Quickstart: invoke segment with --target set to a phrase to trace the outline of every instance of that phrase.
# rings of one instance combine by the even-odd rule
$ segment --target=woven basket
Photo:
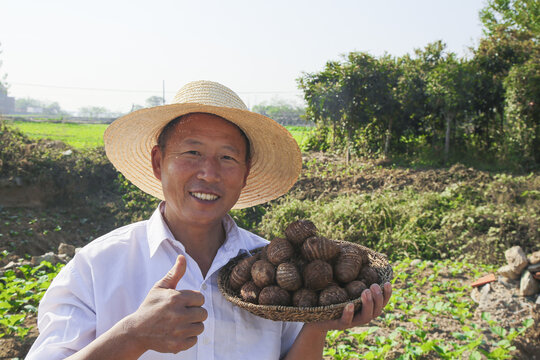
[[[232,270],[237,263],[247,255],[243,254],[231,260],[220,271],[218,278],[218,286],[222,294],[227,300],[257,316],[276,321],[311,322],[336,319],[341,317],[345,306],[349,303],[353,303],[355,308],[355,312],[360,311],[362,304],[361,297],[342,303],[325,306],[311,307],[299,307],[275,305],[260,305],[247,302],[240,297],[239,291],[233,290],[229,284],[229,277]],[[367,252],[370,262],[370,266],[374,267],[379,276],[379,283],[382,289],[383,284],[392,280],[393,276],[393,271],[387,260],[386,256],[361,245],[349,243],[359,247],[363,250]],[[252,251],[253,256],[260,252],[262,248]]]

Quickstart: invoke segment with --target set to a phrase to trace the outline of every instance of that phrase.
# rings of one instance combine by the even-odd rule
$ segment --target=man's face
[[[193,113],[178,123],[173,130],[167,141],[164,153],[156,146],[152,151],[152,159],[155,176],[161,181],[166,204],[165,214],[167,221],[189,226],[194,224],[207,225],[220,223],[222,218],[234,205],[238,199],[242,189],[245,185],[249,170],[249,166],[246,162],[246,141],[237,127],[231,123],[217,116],[203,113]]]

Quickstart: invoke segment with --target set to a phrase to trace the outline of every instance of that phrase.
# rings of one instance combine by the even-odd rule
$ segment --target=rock
[[[479,304],[479,307],[486,307],[487,304],[489,299],[489,293],[491,289],[491,288],[490,284],[486,284],[480,287],[475,287],[471,292],[471,297],[475,302]]]
[[[62,259],[52,252],[49,252],[45,254],[40,256],[33,256],[31,260],[32,265],[34,266],[38,265],[43,261],[47,261],[54,265],[60,262],[63,262]]]
[[[470,295],[472,300],[476,303],[479,303],[480,299],[480,290],[479,292],[478,288],[473,288]]]
[[[59,245],[58,252],[59,255],[64,254],[72,258],[75,254],[75,250],[76,250],[75,246],[68,244],[62,243]]]
[[[535,272],[537,273],[533,274],[533,276],[536,280],[540,280],[540,272]]]
[[[513,272],[519,274],[527,266],[528,262],[527,258],[525,254],[520,246],[515,246],[505,251],[505,256],[509,266],[511,267]]]
[[[540,263],[536,263],[538,264],[529,265],[527,268],[528,271],[532,273],[535,273],[540,271]]]
[[[537,252],[534,252],[528,256],[528,260],[530,264],[536,264],[540,263],[540,251],[535,251]]]
[[[411,267],[415,267],[419,265],[422,261],[419,259],[415,259],[411,261],[410,265]]]
[[[75,254],[79,252],[82,248],[81,247],[77,247],[76,249],[75,247]]]
[[[427,261],[426,263],[426,267],[433,267],[434,263],[431,261]]]
[[[21,265],[20,263],[12,261],[11,261],[1,269],[6,270],[8,270],[16,268],[16,267]]]
[[[66,263],[72,258],[70,257],[66,254],[59,254],[57,255],[58,257],[62,263]]]
[[[539,305],[540,305],[540,295],[539,295],[536,300],[536,304]]]
[[[479,308],[485,308],[489,307],[489,291],[490,293],[491,288],[490,284],[485,284],[487,285],[482,286],[480,291],[480,295],[478,303],[479,303]]]
[[[513,268],[509,265],[505,265],[498,269],[497,273],[502,276],[512,280],[516,280],[519,279],[521,274],[519,272],[515,272]]]
[[[67,156],[72,155],[73,151],[70,149],[67,150],[63,152],[62,151],[62,155]]]
[[[540,283],[532,277],[531,273],[527,271],[524,271],[520,281],[520,295],[523,296],[528,296],[536,294],[540,292]]]
[[[497,281],[508,289],[515,289],[519,287],[519,280],[518,282],[515,278],[514,280],[503,276],[499,276]]]

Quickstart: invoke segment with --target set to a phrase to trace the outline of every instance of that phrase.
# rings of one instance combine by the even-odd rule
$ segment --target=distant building
[[[0,91],[0,114],[10,114],[14,113],[15,109],[15,99],[16,98],[7,96],[7,94]]]

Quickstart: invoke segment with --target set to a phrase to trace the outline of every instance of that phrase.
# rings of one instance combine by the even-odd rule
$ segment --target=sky
[[[10,96],[18,98],[30,97],[46,102],[57,101],[64,110],[75,111],[84,106],[100,106],[115,112],[128,112],[134,104],[144,105],[149,96],[162,96],[164,84],[166,102],[171,101],[177,90],[190,81],[199,80],[217,81],[237,92],[248,106],[280,100],[302,105],[302,94],[296,80],[304,74],[322,70],[327,61],[340,60],[342,55],[355,51],[367,52],[374,56],[389,55],[402,56],[437,40],[444,40],[448,50],[463,56],[470,55],[469,47],[476,47],[483,32],[478,15],[486,0],[353,0],[345,1],[293,0],[251,1],[231,0],[157,0],[151,1],[95,0],[91,1],[63,0],[0,0],[1,75],[6,73]]]

